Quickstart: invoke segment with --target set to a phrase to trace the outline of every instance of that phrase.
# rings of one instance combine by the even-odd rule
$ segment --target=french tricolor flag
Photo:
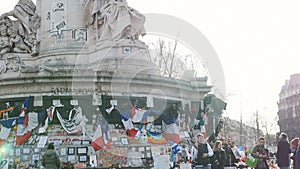
[[[25,109],[22,109],[21,113],[18,118],[17,121],[17,126],[16,141],[16,145],[21,145],[25,143],[30,137],[31,135],[31,131],[27,130],[28,122],[28,115],[25,114]]]
[[[7,137],[8,138],[12,128],[15,124],[15,120],[16,122],[15,118],[9,118],[11,119],[0,120],[0,124],[2,125],[0,133],[0,146],[5,142],[7,141]]]
[[[103,132],[102,129],[101,122],[99,122],[97,126],[96,130],[92,139],[92,143],[91,143],[93,148],[94,148],[95,151],[102,149],[104,149],[106,147],[110,147],[111,145],[111,139],[109,131],[109,128],[107,122],[106,123],[104,127],[104,128]]]
[[[181,142],[180,135],[180,127],[175,123],[167,124],[163,121],[162,120],[162,125],[163,135],[167,140],[178,144]]]
[[[25,143],[30,137],[31,135],[31,131],[38,126],[38,113],[32,112],[27,114],[25,113],[25,109],[22,109],[21,113],[19,116],[17,120],[17,126],[16,141],[16,145],[21,145]]]

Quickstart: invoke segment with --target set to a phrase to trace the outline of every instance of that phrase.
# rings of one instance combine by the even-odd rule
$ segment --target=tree
[[[168,39],[160,37],[156,42],[149,43],[149,60],[154,63],[159,67],[161,75],[165,77],[176,78],[181,78],[182,75],[184,71],[188,69],[189,70],[193,69],[192,59],[192,54],[183,53],[179,53],[182,47],[179,42],[177,38],[173,40]]]

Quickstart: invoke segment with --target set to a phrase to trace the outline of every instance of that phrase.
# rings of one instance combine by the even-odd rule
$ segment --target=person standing
[[[278,167],[281,169],[289,169],[290,163],[290,152],[291,154],[290,144],[288,140],[287,134],[285,133],[281,133],[279,137],[280,140],[279,141],[277,145],[277,151],[276,155]]]
[[[196,147],[198,152],[197,153],[197,157],[195,159],[195,164],[197,165],[197,169],[211,169],[211,163],[210,158],[214,155],[213,151],[211,147],[206,141],[204,138],[204,135],[202,133],[198,133],[200,134],[197,134],[197,142],[194,146]]]
[[[236,145],[235,147],[235,142],[231,140],[233,139],[229,138],[227,143],[222,144],[224,145],[223,148],[225,150],[227,157],[225,166],[231,167],[236,166],[235,163],[238,163],[238,159],[236,157],[233,150],[238,150],[237,149]],[[235,151],[235,153],[239,153],[236,151]]]
[[[295,152],[294,158],[294,162],[295,166],[294,164],[293,169],[300,169],[300,143],[299,145],[300,142],[299,142]]]
[[[49,144],[43,156],[42,161],[42,165],[47,169],[59,169],[60,167],[60,160],[54,149],[54,145],[53,143],[49,143]]]
[[[225,150],[222,147],[222,142],[220,141],[216,141],[216,142],[213,149],[214,155],[214,159],[213,157],[214,161],[212,163],[212,169],[224,169],[225,163],[226,165],[226,160],[227,158]]]
[[[259,160],[257,166],[256,165],[255,169],[269,169],[267,162],[267,160],[269,157],[269,153],[267,149],[266,149],[264,145],[265,145],[265,139],[261,137],[260,139],[259,137],[259,141],[257,145],[252,149],[251,156],[255,158],[258,158]]]
[[[293,169],[294,168],[296,159],[295,158],[298,147],[299,139],[299,137],[295,137],[297,138],[293,138],[290,142],[291,148],[291,157],[290,158],[292,159],[292,163],[289,165],[293,165]]]

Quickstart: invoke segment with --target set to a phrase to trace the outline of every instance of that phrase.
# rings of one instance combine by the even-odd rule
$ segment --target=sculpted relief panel
[[[128,6],[127,1],[125,0],[87,0],[85,4],[84,11],[85,24],[87,27],[91,27],[96,35],[96,39],[100,41],[111,40],[116,41],[122,39],[128,39],[137,40],[140,35],[145,35],[144,25],[145,21],[145,17],[140,13],[136,10]]]
[[[6,53],[10,52],[19,53],[29,53],[34,56],[38,54],[38,47],[39,43],[36,36],[37,34],[37,30],[40,26],[40,17],[35,13],[36,7],[34,3],[30,0],[19,0],[18,4],[14,8],[11,12],[5,13],[0,16],[0,54],[1,56]],[[17,19],[18,20],[10,20],[9,15]]]
[[[94,48],[81,48],[87,41],[91,34],[96,35],[96,40],[101,43],[95,43],[96,52],[95,56],[99,56],[103,53],[107,56],[118,57],[118,63],[120,63],[124,57],[133,58],[133,52],[140,60],[143,55],[140,51],[144,51],[147,47],[139,40],[139,36],[145,35],[144,25],[145,21],[145,17],[135,9],[129,7],[126,0],[80,0],[76,1],[64,0],[55,0],[39,1],[38,10],[36,10],[36,5],[30,0],[19,0],[17,4],[12,11],[5,13],[0,16],[0,75],[6,74],[9,67],[6,62],[13,56],[19,56],[19,63],[13,63],[19,67],[15,72],[19,72],[23,77],[23,73],[28,73],[24,76],[29,76],[34,73],[41,75],[45,73],[59,72],[59,70],[67,70],[66,65],[72,66],[70,63],[76,59],[73,55],[63,55],[67,52],[81,52],[81,49],[94,50]],[[56,57],[67,60],[71,62],[60,67],[57,63],[62,63],[58,60],[52,65],[48,65],[47,59],[48,55],[50,59],[58,53],[62,53]],[[103,58],[90,56],[86,59],[91,63],[96,63]],[[115,69],[114,64],[111,64],[111,68]],[[139,63],[138,66],[145,66]],[[38,56],[33,58],[30,56]]]

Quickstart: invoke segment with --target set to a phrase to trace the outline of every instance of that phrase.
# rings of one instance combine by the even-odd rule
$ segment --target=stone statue
[[[85,11],[84,15],[85,23],[86,26],[93,25],[94,25],[96,29],[98,27],[97,24],[102,25],[98,23],[100,18],[101,17],[99,17],[101,13],[100,14],[101,7],[103,7],[107,2],[107,0],[88,0],[85,5]]]
[[[2,56],[4,54],[9,52],[11,48],[9,37],[7,31],[7,27],[5,23],[5,22],[0,21],[0,56]]]
[[[2,14],[0,18],[3,18],[7,16],[12,16],[18,19],[21,23],[29,35],[32,31],[32,29],[31,28],[35,21],[37,16],[36,15],[38,14],[35,14],[36,7],[32,0],[19,0],[18,4],[15,6],[13,10],[7,13]],[[19,33],[22,35],[23,33]],[[24,33],[25,34],[25,31]]]
[[[12,52],[19,53],[32,53],[30,54],[35,55],[38,53],[37,48],[38,43],[36,39],[37,30],[40,26],[40,17],[35,13],[36,7],[32,0],[19,0],[18,4],[14,8],[11,12],[5,13],[0,16],[1,23],[0,24],[2,34],[6,31],[9,36],[11,45],[10,48]],[[10,51],[4,50],[0,48],[0,56]],[[12,20],[7,16],[13,16],[18,20]],[[6,25],[6,28],[3,26],[2,25]],[[1,35],[1,36],[7,36],[5,35]]]
[[[8,34],[10,37],[10,44],[13,48],[12,51],[18,53],[29,53],[32,51],[29,48],[24,42],[23,38],[18,34],[17,33],[14,29],[10,28],[8,30]]]
[[[103,40],[112,40],[129,39],[136,40],[141,35],[145,35],[144,25],[145,17],[136,10],[128,6],[127,1],[125,0],[88,0],[85,7],[85,11],[87,14],[85,15],[87,20],[86,24],[87,26],[94,25],[94,29],[96,30],[98,40],[102,41]]]

